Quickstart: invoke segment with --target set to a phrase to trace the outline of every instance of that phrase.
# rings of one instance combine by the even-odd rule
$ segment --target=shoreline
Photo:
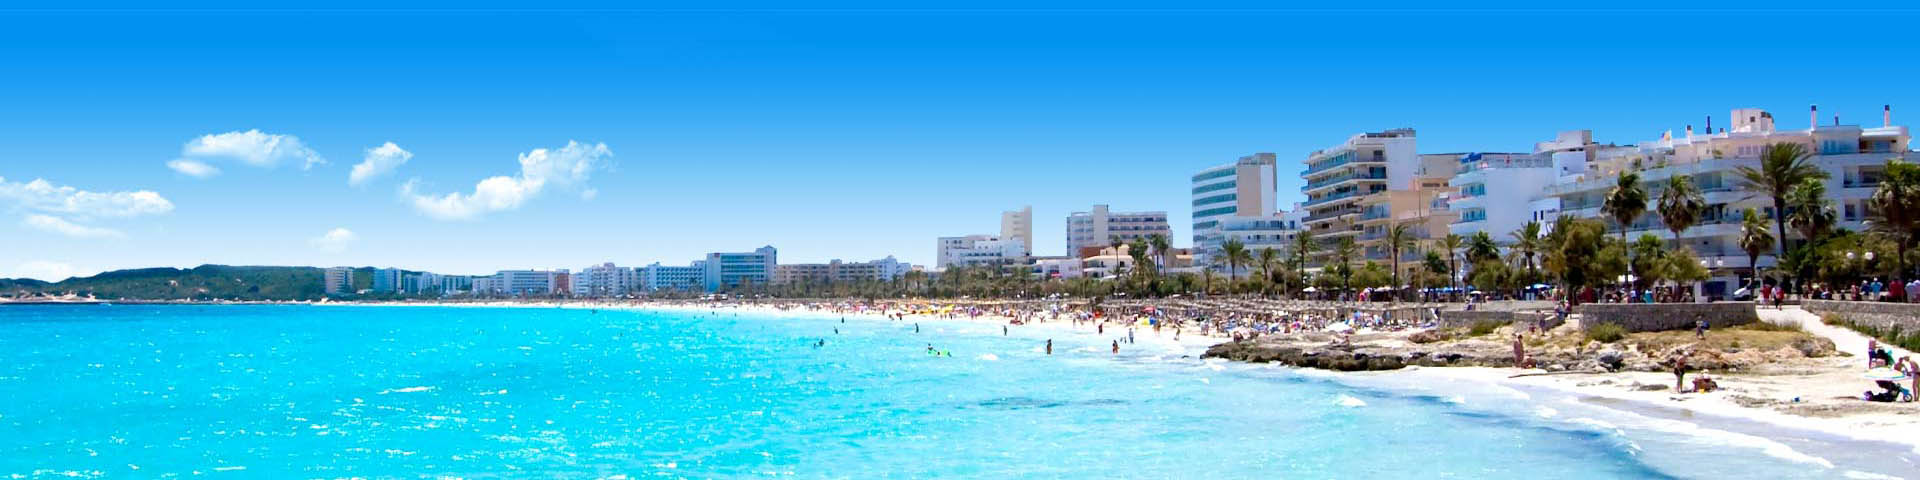
[[[1885,446],[1885,452],[1908,456],[1920,455],[1920,438],[1909,434],[1920,422],[1915,412],[1842,412],[1829,416],[1797,415],[1761,405],[1743,405],[1737,399],[1746,397],[1731,389],[1707,394],[1638,390],[1633,386],[1671,384],[1672,374],[1653,372],[1580,373],[1544,375],[1545,370],[1495,367],[1410,367],[1398,370],[1347,372],[1260,365],[1243,362],[1219,360],[1250,367],[1283,368],[1306,375],[1327,378],[1352,387],[1407,391],[1405,384],[1435,385],[1466,384],[1485,390],[1549,391],[1589,406],[1654,418],[1685,416],[1688,422],[1705,422],[1708,428],[1738,425],[1740,430],[1771,430],[1779,433],[1808,432],[1847,440],[1857,447]],[[697,314],[730,311],[787,320],[831,320],[836,316],[886,322],[891,320],[877,311],[824,311],[815,307],[843,302],[794,302],[782,305],[753,303],[722,303],[693,301],[639,302],[595,302],[591,301],[539,302],[512,301],[508,302],[339,302],[311,303],[316,306],[413,306],[417,307],[597,309]],[[1177,341],[1165,332],[1156,335],[1150,327],[1136,330],[1136,343],[1172,350],[1201,362],[1200,355],[1207,347],[1232,340],[1223,336],[1186,330]],[[976,317],[956,314],[953,318],[909,312],[901,321],[915,323],[1009,324],[1014,318],[988,311]],[[1089,325],[1066,321],[1037,319],[1018,326],[1065,335],[1096,335]],[[1746,381],[1791,376],[1743,373],[1717,373],[1718,378]],[[1767,453],[1789,459],[1803,454],[1781,443],[1788,451]],[[1851,357],[1821,359],[1833,363],[1857,361]],[[1801,385],[1784,381],[1779,385],[1789,389]],[[1861,473],[1868,478],[1885,473]]]

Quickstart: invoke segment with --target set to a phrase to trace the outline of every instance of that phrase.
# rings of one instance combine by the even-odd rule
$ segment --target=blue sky
[[[538,11],[484,5],[450,11],[426,4],[403,10],[0,10],[0,275],[48,278],[122,268],[203,264],[374,265],[468,274],[507,268],[576,268],[597,262],[682,264],[705,253],[775,245],[786,263],[884,257],[930,263],[936,236],[995,232],[1000,210],[1034,205],[1037,254],[1062,254],[1064,215],[1100,202],[1121,210],[1167,210],[1179,244],[1188,237],[1190,173],[1252,152],[1275,151],[1282,160],[1282,200],[1298,198],[1300,158],[1358,132],[1413,126],[1422,152],[1523,151],[1560,130],[1588,128],[1602,141],[1637,143],[1743,106],[1773,110],[1784,128],[1804,128],[1806,105],[1820,103],[1823,119],[1877,125],[1881,104],[1914,112],[1914,11],[1616,10],[1410,10],[1015,9],[974,2],[968,9],[764,9],[740,3],[610,9],[551,4]],[[383,175],[350,186],[349,171],[388,141],[412,156]],[[470,194],[490,176],[505,190],[434,206],[415,201]],[[169,167],[179,159],[219,169],[204,179]],[[350,241],[324,238],[336,228],[351,232]]]

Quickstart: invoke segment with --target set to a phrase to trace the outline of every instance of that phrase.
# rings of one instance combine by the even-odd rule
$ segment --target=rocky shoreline
[[[1416,343],[1404,335],[1378,334],[1342,338],[1331,334],[1307,333],[1268,336],[1220,343],[1208,348],[1202,357],[1252,363],[1275,363],[1296,367],[1349,372],[1395,370],[1410,366],[1429,367],[1516,367],[1511,343],[1482,338],[1450,339]],[[1707,348],[1701,344],[1647,349],[1632,343],[1567,342],[1572,345],[1529,345],[1526,355],[1535,368],[1550,372],[1666,371],[1663,361],[1678,349],[1685,348],[1690,369],[1730,371],[1754,370],[1793,360],[1835,355],[1833,342],[1811,337],[1772,347],[1729,347]],[[1491,334],[1490,338],[1511,338]]]

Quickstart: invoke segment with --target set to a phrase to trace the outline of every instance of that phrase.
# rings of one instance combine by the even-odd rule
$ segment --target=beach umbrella
[[[1908,378],[1905,374],[1887,367],[1870,368],[1864,375],[1865,379],[1880,381],[1895,381],[1904,380]]]

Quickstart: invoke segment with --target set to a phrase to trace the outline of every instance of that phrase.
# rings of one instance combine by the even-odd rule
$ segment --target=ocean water
[[[163,478],[201,475],[247,478],[422,477],[499,478],[1321,478],[1700,478],[1738,473],[1740,479],[1872,476],[1801,446],[1750,433],[1708,429],[1679,420],[1626,413],[1529,392],[1441,385],[1395,385],[1391,375],[1346,383],[1341,376],[1200,360],[1191,348],[1144,340],[1110,353],[1113,337],[1051,329],[950,322],[913,323],[838,317],[786,318],[739,313],[509,308],[301,306],[0,306],[0,478]],[[927,355],[929,345],[952,356]],[[1053,356],[1040,348],[1051,337]]]

